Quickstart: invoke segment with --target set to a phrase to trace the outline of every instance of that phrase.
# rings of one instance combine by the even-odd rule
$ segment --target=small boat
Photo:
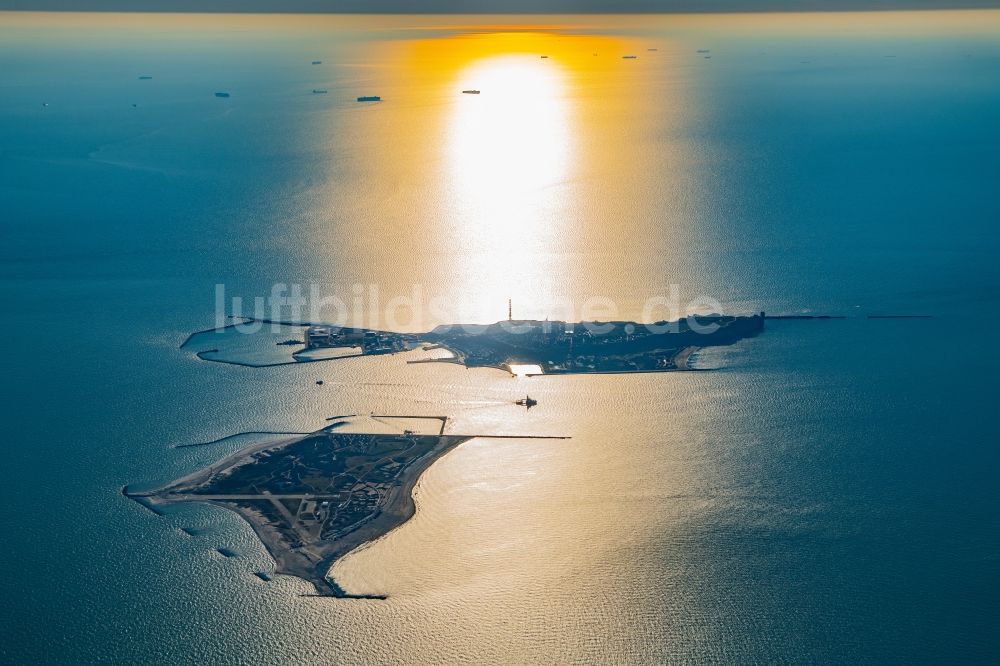
[[[214,97],[223,98],[228,98],[230,97],[230,93],[226,92],[216,92]]]
[[[647,51],[651,52],[655,52],[658,51],[658,48],[648,48]]]
[[[314,94],[326,94],[328,91],[325,89],[313,89],[312,92]]]
[[[377,102],[381,101],[381,96],[361,96],[357,98],[357,102]]]
[[[637,59],[638,56],[634,55],[626,55],[621,57],[624,59]]]
[[[541,55],[540,58],[544,59],[548,59],[550,57],[546,55]]]
[[[324,383],[324,381],[322,380],[317,380],[316,383],[318,385],[323,385]]]
[[[519,399],[514,403],[519,406],[524,406],[529,409],[537,404],[537,400],[530,398],[530,396],[526,396],[524,399]]]
[[[463,90],[462,93],[465,94],[471,94],[476,95],[480,94],[480,90],[475,89],[471,89],[469,90]]]
[[[151,80],[153,77],[149,75],[143,75],[138,77],[139,80]]]
[[[315,60],[310,64],[314,65],[318,65],[322,64],[322,61],[320,60]]]

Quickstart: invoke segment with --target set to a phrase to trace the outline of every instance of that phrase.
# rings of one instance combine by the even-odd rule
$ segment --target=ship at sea
[[[475,89],[471,89],[469,90],[463,90],[462,93],[465,94],[471,94],[476,95],[480,94],[480,90]]]
[[[358,102],[376,102],[381,101],[381,97],[377,96],[359,96],[357,99]]]
[[[529,409],[537,404],[537,400],[533,399],[529,396],[527,396],[524,398],[516,400],[515,404],[519,406],[523,406]]]

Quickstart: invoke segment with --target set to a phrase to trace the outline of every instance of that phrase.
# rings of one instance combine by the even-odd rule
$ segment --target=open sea
[[[0,13],[0,287],[3,376],[0,451],[0,661],[8,663],[390,664],[529,663],[996,663],[1000,658],[1000,422],[996,419],[1000,316],[1000,11],[658,16],[281,16]],[[241,431],[317,430],[328,415],[373,412],[451,416],[453,433],[570,435],[569,440],[471,440],[437,462],[419,482],[415,519],[336,564],[331,575],[350,593],[389,595],[386,601],[317,599],[295,578],[258,579],[274,565],[247,525],[221,509],[190,504],[158,517],[120,495],[123,484],[153,487],[206,465],[248,441],[175,449]],[[694,365],[712,372],[526,378],[444,364],[408,365],[402,355],[269,368],[246,368],[199,361],[182,343],[189,333],[215,325],[220,289],[226,312],[270,295],[275,284],[299,288],[319,317],[400,330],[503,319],[511,298],[515,318],[659,320],[692,307],[738,313],[845,315],[845,320],[770,320],[763,336],[699,354]],[[528,413],[510,403],[529,392],[540,404]],[[932,319],[868,319],[870,315],[931,315]]]

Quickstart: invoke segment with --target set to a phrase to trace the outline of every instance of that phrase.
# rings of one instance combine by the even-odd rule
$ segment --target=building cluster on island
[[[364,354],[385,354],[408,350],[422,343],[428,343],[452,352],[454,360],[468,367],[492,367],[509,370],[515,365],[537,365],[542,373],[551,374],[606,372],[645,372],[678,369],[678,356],[688,348],[729,345],[743,338],[755,336],[763,330],[765,317],[763,312],[754,316],[707,315],[671,322],[640,324],[633,322],[593,322],[571,323],[560,321],[518,320],[510,319],[487,325],[440,326],[425,334],[406,334],[355,328],[316,325],[306,328],[304,342],[307,349],[330,347],[359,347]]]
[[[234,467],[214,475],[198,487],[164,493],[164,497],[195,497],[206,494],[220,498],[242,498],[242,503],[264,515],[292,549],[317,540],[332,540],[356,529],[361,524],[377,516],[391,488],[398,484],[399,476],[408,464],[430,451],[439,443],[439,438],[434,436],[319,432],[304,438],[282,449],[266,450],[250,455],[251,464]]]
[[[366,329],[342,327],[327,325],[311,325],[306,328],[303,341],[306,349],[351,347],[360,348],[365,355],[389,354],[411,349],[418,342],[410,335]]]

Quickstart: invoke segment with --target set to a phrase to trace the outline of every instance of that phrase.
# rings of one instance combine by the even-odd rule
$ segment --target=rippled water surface
[[[995,661],[999,538],[995,403],[999,287],[996,183],[1000,173],[1000,12],[920,14],[625,17],[265,17],[0,14],[0,294],[4,298],[3,502],[2,659],[9,662],[396,663]],[[252,574],[274,567],[246,524],[216,508],[179,506],[160,519],[118,494],[126,482],[155,487],[248,443],[243,437],[204,447],[171,448],[243,431],[313,430],[329,415],[374,412],[452,416],[454,433],[571,435],[571,440],[471,440],[435,464],[417,486],[418,514],[401,529],[338,562],[331,573],[350,592],[388,595],[386,602],[304,598],[308,585],[282,576],[267,585]],[[320,312],[402,331],[503,318],[510,297],[517,317],[655,319],[694,301],[715,301],[729,312],[836,313],[847,319],[769,321],[762,337],[697,355],[697,373],[519,378],[447,364],[406,365],[404,355],[253,369],[198,361],[182,341],[215,322],[216,284],[249,307],[276,283],[303,285],[308,302],[333,295]],[[934,319],[867,319],[868,314],[928,314]],[[528,391],[540,404],[528,412],[510,404]],[[287,353],[257,345],[255,356],[266,361]]]

